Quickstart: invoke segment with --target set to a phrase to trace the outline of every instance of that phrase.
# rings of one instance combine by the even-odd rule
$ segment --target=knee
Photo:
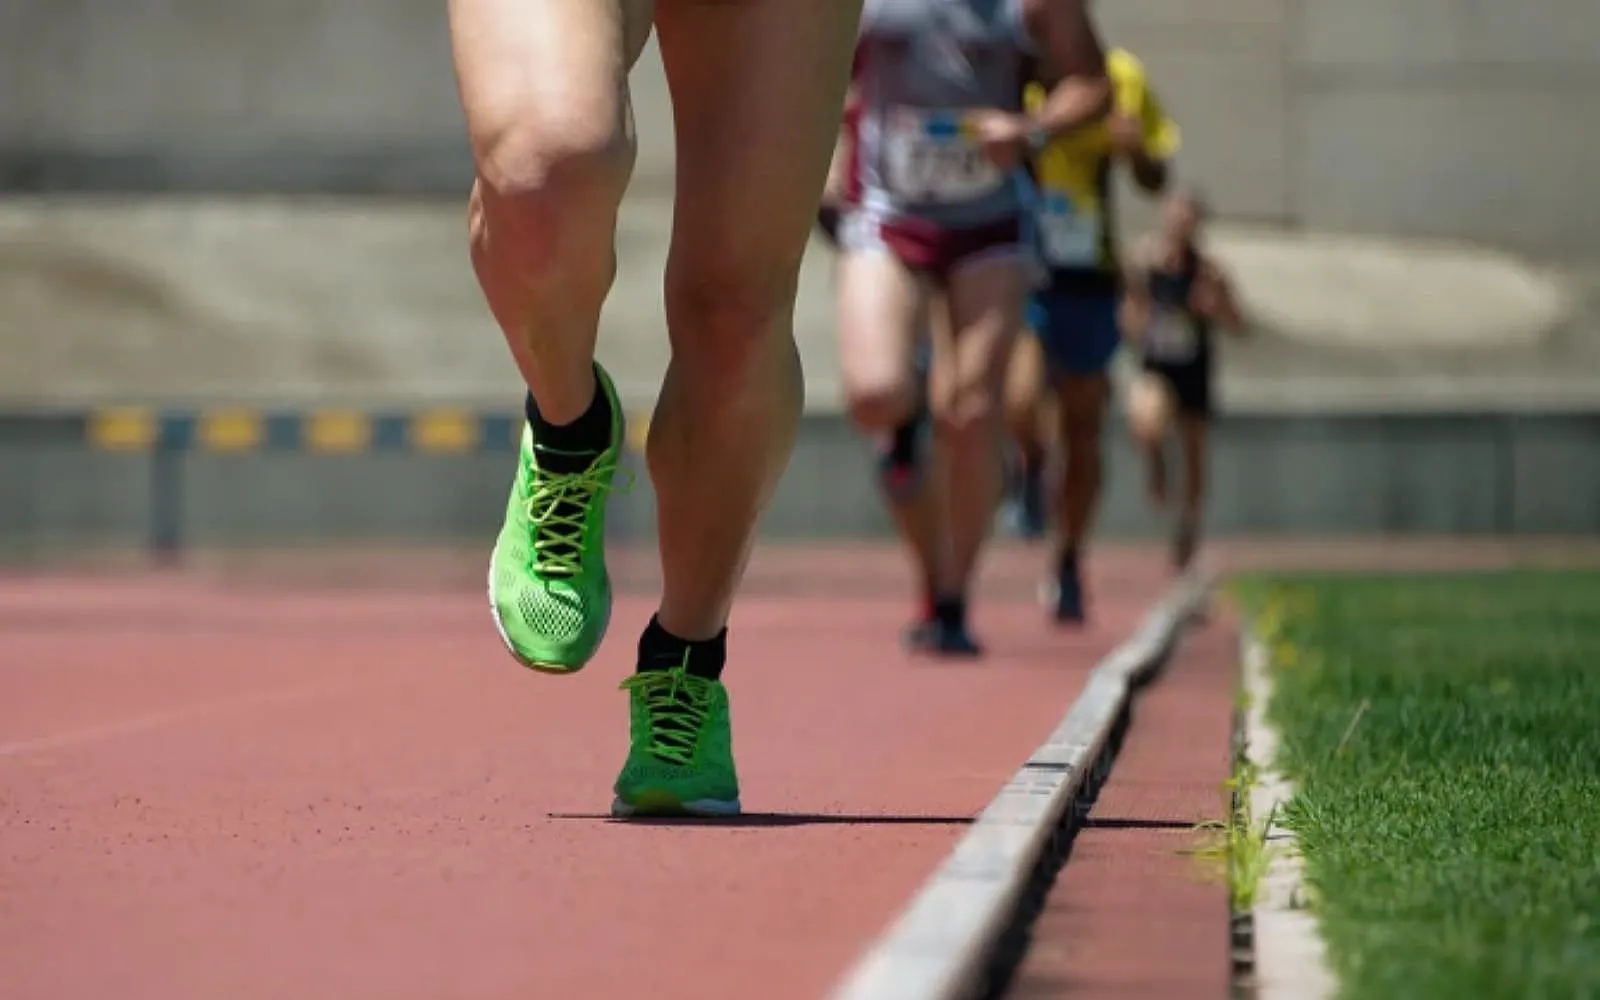
[[[1171,426],[1172,416],[1170,404],[1163,389],[1146,378],[1141,378],[1131,387],[1128,402],[1128,423],[1131,434],[1140,445],[1147,447],[1157,446],[1166,436]]]
[[[752,263],[725,262],[723,266],[669,266],[665,287],[665,308],[674,354],[694,365],[697,374],[715,380],[739,380],[751,367],[769,357],[775,348],[797,354],[792,331],[792,310],[798,282],[798,263],[792,268],[765,268]]]
[[[846,406],[853,421],[860,429],[870,432],[891,430],[909,418],[913,403],[912,385],[904,378],[884,377],[880,378],[856,378],[847,380],[845,387]]]
[[[999,431],[1003,409],[996,389],[982,380],[973,379],[954,386],[948,395],[936,401],[933,412],[935,427],[941,438],[958,441],[988,436]]]
[[[537,207],[554,212],[620,198],[632,168],[634,143],[616,115],[581,115],[575,107],[571,113],[550,114],[532,110],[515,113],[473,135],[479,177],[492,198],[517,210]]]
[[[495,243],[514,248],[522,268],[538,269],[569,253],[574,236],[606,228],[602,218],[613,211],[627,185],[633,157],[632,142],[620,126],[564,116],[552,121],[528,115],[513,118],[474,137],[478,178],[470,212],[471,234],[475,244],[483,243],[492,229]]]

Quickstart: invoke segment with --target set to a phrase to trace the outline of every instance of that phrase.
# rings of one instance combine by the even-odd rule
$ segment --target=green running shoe
[[[518,466],[503,525],[491,558],[488,579],[489,599],[495,623],[508,650],[523,666],[549,673],[575,673],[591,659],[607,632],[612,608],[612,592],[604,555],[606,498],[618,467],[624,435],[624,417],[616,391],[608,376],[596,365],[597,387],[609,400],[613,417],[610,444],[587,469],[576,473],[558,473],[541,467],[540,456],[551,454],[534,439],[531,427],[524,423]]]
[[[641,671],[623,682],[621,688],[630,694],[630,752],[614,787],[613,815],[621,817],[674,815],[728,817],[740,813],[739,791],[732,751],[728,695],[723,683],[691,675],[682,666],[668,670]]]

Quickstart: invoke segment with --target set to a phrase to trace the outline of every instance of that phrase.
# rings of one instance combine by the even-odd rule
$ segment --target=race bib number
[[[1153,312],[1146,340],[1146,354],[1150,359],[1171,364],[1183,364],[1194,360],[1198,351],[1199,339],[1193,319],[1187,314],[1165,307],[1157,307]]]
[[[999,190],[1005,182],[1005,176],[987,156],[981,146],[963,134],[959,112],[931,111],[895,107],[887,116],[885,140],[886,165],[885,180],[891,194],[910,202],[924,204],[973,201]]]
[[[1090,268],[1100,266],[1102,254],[1102,230],[1099,215],[1092,211],[1079,211],[1070,198],[1063,194],[1052,192],[1044,195],[1038,216],[1038,223],[1042,254],[1049,265],[1055,267]]]

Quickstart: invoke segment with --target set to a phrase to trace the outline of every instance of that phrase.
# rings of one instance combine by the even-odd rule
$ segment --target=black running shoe
[[[906,627],[902,634],[903,644],[908,652],[931,656],[972,658],[981,656],[983,651],[964,625],[933,620],[916,621]]]
[[[1062,558],[1058,571],[1054,597],[1053,619],[1060,625],[1083,625],[1086,619],[1084,593],[1078,559],[1075,553],[1069,553]]]
[[[908,651],[930,655],[953,657],[974,657],[982,654],[982,649],[970,634],[966,622],[965,602],[957,599],[937,603],[902,632],[902,640]]]

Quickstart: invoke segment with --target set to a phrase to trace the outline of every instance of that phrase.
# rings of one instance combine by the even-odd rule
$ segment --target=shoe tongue
[[[600,456],[600,452],[592,450],[563,450],[536,443],[534,445],[539,471],[561,475],[573,475],[583,472],[593,466]]]

